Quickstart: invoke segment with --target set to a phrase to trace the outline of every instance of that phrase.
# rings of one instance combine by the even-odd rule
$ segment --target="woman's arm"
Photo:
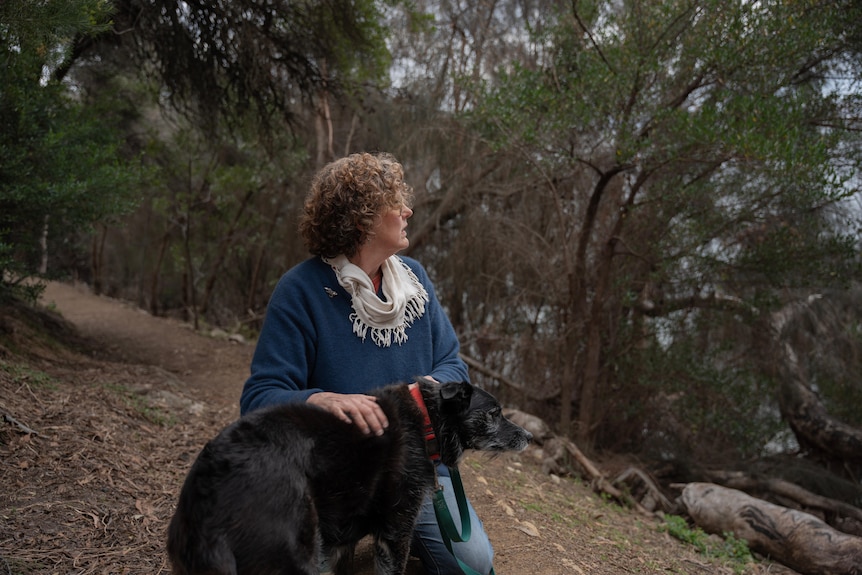
[[[250,376],[245,383],[240,399],[240,406],[242,414],[270,405],[306,401],[310,395],[323,390],[307,388],[307,383],[316,352],[316,329],[302,303],[301,294],[296,287],[296,281],[289,273],[280,280],[272,294],[251,364]]]

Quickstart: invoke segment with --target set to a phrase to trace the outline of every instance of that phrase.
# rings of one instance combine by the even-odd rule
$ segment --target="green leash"
[[[454,553],[452,547],[452,542],[468,542],[471,536],[471,525],[466,497],[458,468],[451,467],[450,474],[461,521],[461,529],[459,534],[444,497],[442,487],[438,487],[433,496],[433,503],[436,517],[441,530],[442,539],[447,549],[455,558],[465,575],[482,575],[460,560]],[[493,566],[489,575],[496,575]]]

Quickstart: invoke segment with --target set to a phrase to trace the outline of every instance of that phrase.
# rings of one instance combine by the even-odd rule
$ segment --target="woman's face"
[[[377,250],[390,256],[408,247],[409,243],[406,230],[408,224],[407,220],[413,215],[413,210],[402,202],[399,206],[385,209],[373,229],[373,235],[369,243]]]

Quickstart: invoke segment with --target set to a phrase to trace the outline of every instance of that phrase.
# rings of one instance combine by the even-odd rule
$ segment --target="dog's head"
[[[532,434],[504,417],[499,403],[493,395],[467,382],[450,382],[438,385],[439,400],[438,423],[442,462],[447,465],[456,465],[465,449],[472,449],[491,452],[518,451],[524,450],[532,439]]]

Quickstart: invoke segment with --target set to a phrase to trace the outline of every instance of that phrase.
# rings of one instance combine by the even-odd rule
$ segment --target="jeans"
[[[435,514],[430,494],[424,500],[417,520],[412,543],[412,553],[420,559],[428,575],[461,575],[463,572],[455,559],[444,544]],[[468,542],[452,542],[452,549],[459,559],[479,573],[488,574],[492,570],[493,549],[481,522],[468,500],[468,509],[470,517],[472,534]],[[443,488],[445,498],[457,530],[461,530],[460,517],[451,479],[447,468],[438,466],[438,481]]]

